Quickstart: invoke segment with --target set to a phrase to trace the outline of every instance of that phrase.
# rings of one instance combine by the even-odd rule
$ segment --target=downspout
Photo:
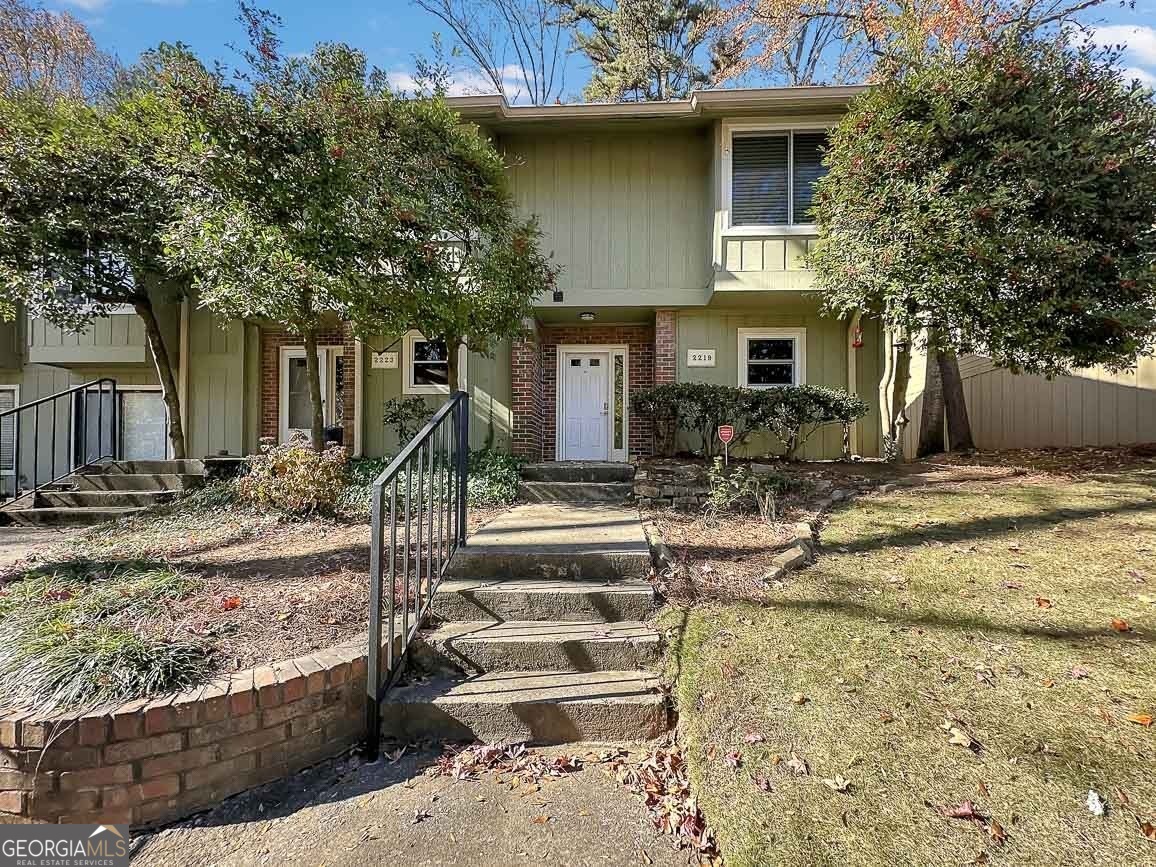
[[[359,340],[355,340],[354,365],[354,430],[353,457],[363,457],[363,421],[364,399],[364,389],[363,385],[365,345]]]
[[[186,455],[189,448],[188,399],[189,355],[189,340],[190,310],[188,297],[184,296],[181,301],[179,331],[178,392],[178,397],[180,405],[181,425],[186,437]]]
[[[856,311],[849,322],[847,338],[847,366],[848,392],[853,395],[858,395],[857,370],[857,361],[858,349],[855,344],[857,331],[860,327],[861,311]],[[859,431],[858,419],[850,424],[850,449],[852,455],[860,454]]]

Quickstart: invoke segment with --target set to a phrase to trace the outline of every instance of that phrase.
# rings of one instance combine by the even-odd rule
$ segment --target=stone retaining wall
[[[639,462],[635,473],[633,493],[640,506],[670,507],[688,510],[697,510],[708,500],[710,491],[706,466],[698,463],[655,461]]]
[[[131,702],[114,708],[53,718],[12,711],[0,717],[0,822],[128,823],[137,828],[167,823],[212,806],[231,795],[290,774],[346,751],[363,737],[367,657],[363,639],[295,659],[234,674],[185,693]]]

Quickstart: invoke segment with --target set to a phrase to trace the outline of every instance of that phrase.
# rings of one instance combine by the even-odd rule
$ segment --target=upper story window
[[[768,227],[809,226],[813,224],[811,212],[814,183],[826,173],[821,159],[828,139],[825,131],[786,130],[782,131],[734,131],[731,136],[729,191],[730,227]]]

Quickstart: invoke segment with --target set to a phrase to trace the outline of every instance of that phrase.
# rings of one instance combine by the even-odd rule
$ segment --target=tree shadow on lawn
[[[1022,514],[1008,514],[942,523],[927,523],[915,528],[897,529],[859,537],[845,542],[826,544],[829,548],[840,553],[858,553],[895,548],[918,547],[932,541],[947,543],[965,541],[972,538],[988,540],[991,536],[1051,527],[1070,521],[1133,513],[1156,513],[1156,499],[1082,508],[1064,507]],[[902,511],[904,507],[896,505]]]

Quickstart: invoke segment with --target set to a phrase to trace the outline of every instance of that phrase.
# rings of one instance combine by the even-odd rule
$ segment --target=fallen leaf
[[[980,794],[985,796],[989,794],[988,786],[982,781],[980,781],[977,786],[977,790]]]
[[[986,816],[979,812],[975,804],[969,800],[967,800],[955,806],[941,805],[931,805],[938,813],[946,818],[966,820],[981,821],[985,820]]]
[[[949,743],[969,748],[974,744],[974,740],[968,733],[957,727],[953,726],[949,730]]]
[[[1042,681],[1042,685],[1046,688],[1051,688],[1055,686],[1055,681],[1051,678]]]
[[[820,781],[835,792],[844,793],[849,791],[851,783],[840,775],[837,775],[833,778],[825,778]]]
[[[1037,607],[1045,609],[1052,608],[1053,604],[1051,600],[1044,597],[1040,597],[1036,596],[1035,601]]]
[[[744,737],[744,743],[751,744],[762,743],[765,739],[761,733],[751,732]]]
[[[742,766],[742,755],[740,751],[736,750],[732,750],[726,754],[724,760],[727,765],[732,768],[737,769]]]
[[[1153,842],[1156,842],[1156,824],[1141,819],[1137,816],[1137,820],[1141,834],[1146,839]]]
[[[792,696],[792,702],[796,705],[800,706],[807,703],[810,699],[804,694],[800,692],[796,693]]]
[[[1119,618],[1113,618],[1111,621],[1111,628],[1117,632],[1124,633],[1131,631],[1131,626],[1126,620]]]
[[[1089,677],[1090,673],[1089,669],[1081,665],[1075,665],[1070,672],[1070,676],[1075,679],[1081,679]]]
[[[1148,728],[1152,725],[1153,719],[1152,715],[1144,713],[1134,713],[1126,716],[1126,720]]]
[[[757,789],[763,792],[769,792],[773,791],[772,785],[766,777],[759,775],[752,777],[753,783]]]
[[[431,818],[431,813],[419,808],[415,812],[411,824],[417,824],[427,819]]]
[[[549,820],[549,816],[542,814],[533,817],[532,822],[539,825],[546,824]]]
[[[784,766],[794,774],[800,776],[808,775],[810,771],[807,762],[793,753],[791,759],[785,762]]]
[[[987,830],[992,840],[998,845],[1002,845],[1007,840],[1007,835],[1001,824],[996,820],[992,818]]]
[[[894,717],[892,713],[886,710],[879,713],[879,719],[884,723],[889,723],[894,721]]]
[[[240,596],[234,595],[225,595],[220,598],[218,604],[221,610],[227,611],[236,609],[242,605],[242,600]]]

